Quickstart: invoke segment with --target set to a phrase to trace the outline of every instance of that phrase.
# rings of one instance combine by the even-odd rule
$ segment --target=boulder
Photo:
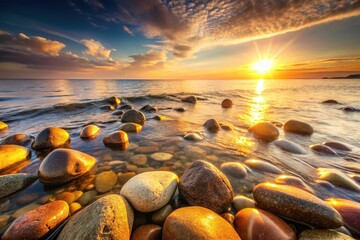
[[[218,122],[214,119],[210,119],[206,121],[203,126],[209,130],[209,131],[214,133],[219,131],[221,128]]]
[[[70,142],[70,135],[63,129],[59,128],[49,127],[50,128],[46,128],[39,133],[35,139],[32,145],[33,150],[53,149],[63,147],[69,144]]]
[[[233,104],[233,102],[229,99],[224,99],[221,104],[222,107],[225,108],[231,108]]]
[[[295,120],[289,120],[283,125],[284,131],[289,132],[305,135],[310,135],[313,133],[313,129],[312,126],[307,123],[301,121]]]
[[[145,115],[141,112],[133,109],[131,109],[127,111],[122,115],[121,122],[125,123],[128,122],[137,123],[143,125],[145,124],[146,119]]]
[[[103,140],[103,143],[107,146],[111,148],[112,148],[123,149],[121,150],[127,149],[129,145],[129,141],[127,133],[123,131],[115,131],[105,136]]]
[[[125,132],[129,132],[136,133],[141,132],[142,128],[142,125],[135,123],[130,122],[128,123],[121,124],[119,128],[117,129]]]
[[[32,175],[25,173],[19,173],[15,174],[12,174],[0,176],[0,199],[8,196],[20,190],[25,188],[34,182],[37,178],[37,176]]]
[[[5,171],[22,162],[27,160],[30,155],[30,150],[24,147],[16,145],[1,145],[0,148],[0,172],[1,172]]]
[[[270,142],[273,141],[279,137],[279,130],[272,124],[268,122],[260,122],[250,127],[248,131],[254,134],[255,136],[256,137],[262,140]]]
[[[94,125],[88,125],[82,129],[80,133],[80,137],[84,139],[93,139],[97,137],[100,134],[101,130],[98,126]]]
[[[192,103],[195,104],[197,102],[197,98],[194,96],[188,96],[181,99],[182,102]]]

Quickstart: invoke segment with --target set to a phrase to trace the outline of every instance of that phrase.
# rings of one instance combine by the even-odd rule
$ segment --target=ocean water
[[[71,134],[71,147],[97,157],[97,164],[93,172],[94,174],[110,169],[106,162],[114,160],[128,161],[136,151],[136,146],[155,146],[160,151],[172,149],[174,159],[165,163],[153,162],[148,155],[148,167],[156,169],[165,167],[179,174],[193,161],[200,158],[207,160],[219,167],[222,163],[230,161],[243,162],[247,159],[256,158],[265,160],[280,168],[285,174],[301,177],[321,198],[338,197],[360,201],[360,194],[341,188],[328,189],[314,182],[318,179],[316,169],[321,167],[338,169],[349,175],[360,174],[360,112],[346,112],[339,108],[349,106],[360,107],[360,80],[320,80],[316,79],[298,80],[258,80],[207,81],[201,80],[0,80],[0,121],[6,122],[10,127],[7,131],[0,133],[0,140],[11,134],[24,133],[35,136],[45,127],[54,126],[66,129]],[[115,95],[138,109],[147,104],[155,105],[160,109],[157,113],[145,113],[147,120],[141,133],[129,134],[131,146],[127,151],[113,150],[105,147],[102,142],[104,136],[118,128],[121,123],[119,117],[100,109],[100,106],[107,104],[102,100]],[[286,133],[280,128],[280,138],[289,140],[299,144],[308,152],[302,156],[282,151],[272,143],[265,143],[256,139],[247,130],[250,126],[260,121],[275,121],[283,123],[290,119],[295,119],[307,122],[314,127],[314,134],[310,137]],[[68,189],[74,190],[81,189],[81,183],[73,183],[55,188],[45,187],[38,180],[28,188],[12,196],[5,207],[0,203],[0,214],[12,214],[20,208],[38,202],[45,196],[52,196],[57,192]],[[236,193],[251,196],[251,188],[258,183],[266,181],[273,181],[278,175],[253,171],[246,178],[240,179],[229,177]],[[330,140],[345,143],[353,149],[350,153],[337,156],[320,155],[309,149],[309,145]],[[93,141],[84,141],[79,138],[80,129],[90,123],[94,123],[102,128],[101,134]],[[234,131],[221,131],[215,134],[207,132],[203,125],[210,118],[233,125]],[[41,161],[46,155],[32,151],[31,160],[17,171],[36,174]],[[197,132],[204,136],[205,140],[195,143],[184,140],[181,136],[190,132]],[[195,105],[181,102],[181,97],[194,95],[199,99]],[[224,98],[230,98],[235,105],[229,109],[223,109],[220,104]],[[188,148],[201,148],[202,155],[187,155]],[[326,99],[334,99],[342,103],[337,105],[321,104]],[[164,115],[167,120],[159,121],[151,119],[156,114]],[[126,166],[112,168],[116,172],[126,172]],[[173,111],[178,107],[185,107],[185,112]],[[27,201],[25,196],[34,196]]]

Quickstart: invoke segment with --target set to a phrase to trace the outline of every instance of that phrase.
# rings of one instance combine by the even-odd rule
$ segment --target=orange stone
[[[134,240],[156,240],[161,239],[161,226],[160,226],[153,224],[148,224],[146,225],[142,225],[137,228],[133,233],[131,239]]]

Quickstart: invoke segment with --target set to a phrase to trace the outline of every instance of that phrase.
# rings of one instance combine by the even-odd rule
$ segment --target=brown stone
[[[250,160],[246,160],[244,163],[252,169],[258,170],[259,171],[272,173],[277,174],[282,174],[283,172],[282,170],[270,163],[262,160],[254,159],[248,159]]]
[[[249,128],[248,131],[253,133],[257,138],[270,142],[278,138],[280,133],[279,134],[279,130],[272,124],[268,122],[261,122],[259,123],[258,123]]]
[[[80,137],[84,139],[93,139],[97,137],[100,134],[101,130],[98,126],[94,125],[88,125],[81,130]]]
[[[104,137],[103,142],[106,146],[113,148],[114,148],[123,149],[121,150],[127,149],[129,145],[129,141],[127,133],[123,131],[117,131],[113,132]]]
[[[237,178],[242,178],[246,177],[247,173],[247,171],[243,164],[236,162],[225,162],[227,163],[223,163],[220,168],[223,173],[224,171],[224,173]]]
[[[0,148],[0,172],[6,171],[7,170],[22,162],[26,161],[30,154],[30,150],[24,147],[16,145],[1,145]]]
[[[46,128],[39,133],[35,139],[31,147],[35,150],[49,149],[53,149],[65,146],[69,144],[70,142],[70,135],[64,129],[52,127],[48,127],[50,128]]]
[[[146,123],[146,118],[144,114],[142,112],[132,109],[131,109],[127,111],[122,115],[121,122],[125,123],[130,122],[139,124],[144,125],[145,121]]]
[[[284,131],[289,132],[296,133],[304,135],[310,135],[313,133],[313,129],[312,126],[307,123],[301,121],[295,120],[290,120],[286,122],[283,127],[284,129]]]
[[[233,104],[233,102],[229,99],[224,99],[221,104],[222,107],[225,108],[231,108]]]
[[[184,97],[180,100],[183,102],[192,103],[196,103],[197,102],[197,98],[194,96],[186,96],[188,97]]]
[[[62,200],[68,203],[69,204],[73,203],[75,200],[75,195],[73,193],[69,192],[60,192],[62,193],[58,193],[56,196],[57,201],[58,200]]]
[[[118,179],[116,174],[114,172],[110,171],[105,171],[107,172],[103,172],[97,175],[96,174],[95,183],[95,187],[98,193],[104,193],[110,191],[116,184]]]
[[[312,194],[315,194],[314,190],[301,179],[299,177],[284,175],[280,175],[282,176],[278,176],[275,180],[276,183],[279,184],[288,185],[296,187],[306,191]]]
[[[118,130],[120,130],[126,132],[137,133],[141,132],[142,128],[142,125],[136,123],[132,123],[130,122],[128,123],[124,123],[121,125],[120,126]]]
[[[337,153],[331,148],[325,145],[319,144],[314,144],[309,146],[310,148],[311,149],[317,153],[322,154],[337,156]]]
[[[311,230],[306,230],[302,232],[301,233],[298,239],[299,240],[354,240],[354,238],[339,232],[331,230],[325,230],[313,229]]]
[[[325,142],[322,143],[322,144],[327,146],[333,149],[343,151],[352,151],[351,148],[344,144],[339,142],[329,141]]]
[[[12,144],[16,145],[25,146],[32,141],[33,138],[31,136],[24,134],[15,134],[7,137],[3,140],[2,139],[1,144]]]
[[[142,225],[137,228],[136,229],[133,233],[131,237],[131,240],[161,240],[161,230],[162,230],[161,226],[153,224],[145,224],[147,225]]]
[[[209,130],[209,131],[214,133],[219,131],[221,128],[218,122],[214,119],[210,119],[206,121],[203,126]]]

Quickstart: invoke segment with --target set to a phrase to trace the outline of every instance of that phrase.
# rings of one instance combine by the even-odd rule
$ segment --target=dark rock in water
[[[122,110],[116,110],[110,114],[118,116],[120,116],[124,114],[124,111]]]
[[[124,150],[125,149],[129,146],[129,141],[127,133],[123,131],[116,131],[114,132],[113,132],[104,137],[103,142],[106,146],[113,148],[116,148]]]
[[[106,102],[113,105],[119,105],[121,102],[121,100],[115,96],[105,99],[105,103]]]
[[[278,138],[279,134],[280,134],[278,129],[272,124],[268,122],[261,122],[259,123],[258,123],[249,128],[248,131],[253,133],[255,136],[256,137],[266,141],[270,142]]]
[[[88,125],[82,129],[80,133],[80,137],[84,139],[93,139],[97,137],[100,134],[101,130],[98,126],[94,125]]]
[[[262,160],[254,159],[248,159],[250,160],[246,160],[244,163],[252,169],[258,170],[259,171],[272,173],[277,174],[282,174],[283,172],[282,170],[270,163]]]
[[[137,228],[136,228],[131,237],[132,240],[156,240],[161,239],[161,237],[162,227],[158,225],[152,224],[144,224],[146,225],[142,225]]]
[[[164,116],[160,115],[156,115],[152,118],[159,121],[165,120],[167,118]]]
[[[213,165],[207,162],[201,160],[197,160],[190,165],[184,172],[180,179],[179,188],[179,192],[182,197],[191,205],[196,205],[205,207],[210,209],[218,213],[225,212],[227,208],[231,205],[234,196],[233,189],[229,181],[226,176]]]
[[[185,140],[192,141],[199,141],[203,140],[203,138],[200,134],[196,133],[189,133],[185,135],[184,138]]]
[[[189,97],[185,97],[180,100],[183,102],[192,103],[196,103],[197,101],[196,97],[194,96],[187,96]]]
[[[119,128],[118,129],[125,132],[139,133],[142,129],[142,125],[136,123],[128,122],[129,123],[125,123],[121,124]]]
[[[314,190],[308,185],[300,178],[298,177],[285,175],[281,175],[275,179],[275,182],[278,184],[288,185],[296,187],[306,191],[312,194],[315,194]]]
[[[228,131],[232,131],[233,130],[233,126],[231,124],[225,123],[219,123],[219,124],[223,130]]]
[[[214,133],[219,131],[221,127],[220,126],[218,122],[214,119],[210,119],[206,121],[203,126],[207,128],[210,132],[214,132]]]
[[[30,150],[24,147],[16,145],[0,145],[0,172],[6,171],[14,166],[15,166],[24,161],[30,156]]]
[[[46,128],[39,133],[35,139],[31,147],[35,150],[49,149],[53,149],[66,146],[70,143],[70,135],[64,129],[52,127],[48,127],[50,128]]]
[[[68,221],[57,239],[59,240],[82,239],[94,240],[99,239],[108,239],[129,240],[131,233],[134,220],[134,213],[129,203],[120,195],[111,194],[103,197],[94,202],[75,215]]]
[[[17,174],[12,174],[0,176],[0,199],[4,197],[6,197],[20,190],[25,188],[32,183],[37,179],[37,176],[32,175],[25,173],[19,173]]]
[[[143,106],[140,110],[140,111],[149,112],[157,112],[158,110],[158,108],[154,106],[148,105]]]
[[[120,122],[128,122],[137,123],[142,125],[144,124],[146,120],[145,116],[142,112],[133,109],[126,111],[123,115]]]
[[[231,108],[233,104],[233,102],[229,99],[224,99],[221,104],[222,107],[225,108]]]
[[[101,110],[108,111],[112,111],[116,109],[111,105],[104,105],[99,107]]]
[[[51,231],[56,228],[59,224],[67,218],[69,213],[69,208],[67,202],[60,200],[48,203],[26,213],[15,220],[6,231],[2,237],[2,240],[33,239],[40,239],[47,235]]]
[[[123,104],[116,109],[118,110],[127,110],[134,109],[134,107],[128,104]]]
[[[9,127],[7,124],[1,121],[0,122],[0,131],[2,131],[8,129]]]
[[[347,107],[340,108],[340,110],[342,110],[346,112],[360,112],[360,108],[357,108],[349,106]]]
[[[234,197],[233,202],[233,206],[236,211],[237,212],[243,209],[248,208],[255,208],[255,201],[252,199],[246,197],[244,196],[238,195]]]
[[[325,145],[319,144],[309,145],[310,149],[311,149],[319,153],[330,155],[337,156],[337,153],[331,148]]]
[[[12,144],[16,145],[25,146],[33,140],[33,137],[25,134],[15,134],[7,137],[3,140],[1,141],[1,145],[6,144]]]
[[[185,112],[186,111],[185,108],[181,107],[177,108],[174,108],[175,111],[180,112]]]
[[[353,150],[346,145],[342,143],[338,142],[330,141],[326,141],[328,142],[323,142],[322,144],[327,146],[333,149],[344,151],[351,151]]]
[[[327,100],[326,100],[321,103],[325,104],[339,104],[339,102],[335,100],[331,99]]]
[[[307,123],[301,121],[295,120],[288,120],[284,125],[284,131],[289,132],[296,133],[304,135],[310,135],[313,133],[313,129],[312,126]]]
[[[274,144],[281,149],[288,152],[296,154],[304,154],[306,153],[305,149],[304,149],[299,145],[293,142],[287,140],[281,139],[282,140],[278,140],[274,141]]]
[[[277,127],[279,127],[279,128],[283,127],[283,123],[276,121],[271,121],[270,123]]]
[[[300,235],[299,236],[298,240],[343,240],[353,240],[355,239],[351,237],[342,233],[336,231],[330,230],[310,229],[312,230],[308,230],[302,231]]]
[[[341,227],[343,224],[342,218],[339,213],[325,202],[317,197],[305,191],[295,187],[268,183],[260,183],[253,190],[253,195],[257,205],[261,208],[293,220],[320,227],[331,229]]]
[[[225,162],[227,163],[223,163],[220,168],[222,172],[223,172],[237,178],[242,178],[246,177],[247,173],[247,171],[244,165],[240,163],[236,162]]]
[[[55,185],[62,184],[68,182],[85,174],[91,170],[96,163],[96,159],[89,155],[79,151],[71,149],[56,149],[49,154],[40,164],[38,173],[40,181],[46,184]]]

